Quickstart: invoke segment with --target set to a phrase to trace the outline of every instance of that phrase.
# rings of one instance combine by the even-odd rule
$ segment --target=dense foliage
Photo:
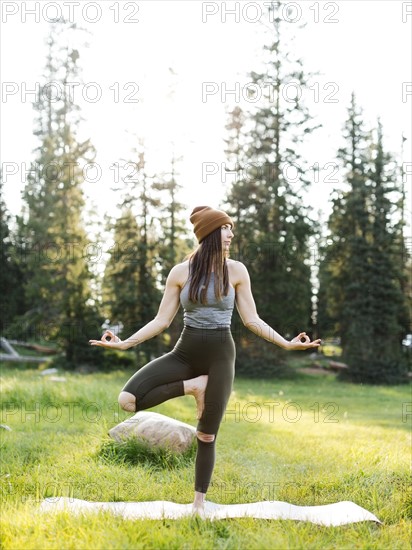
[[[339,151],[339,156],[348,186],[348,191],[339,190],[335,195],[332,214],[329,221],[329,234],[320,271],[322,307],[319,312],[320,330],[325,334],[335,334],[341,337],[344,357],[350,367],[347,374],[352,380],[363,382],[398,382],[405,378],[407,366],[406,357],[401,348],[401,342],[408,326],[407,301],[403,292],[404,280],[404,243],[402,233],[402,220],[396,218],[402,194],[397,181],[396,165],[390,155],[384,151],[381,125],[376,132],[376,136],[365,130],[361,111],[357,107],[353,95],[344,134],[348,144]]]

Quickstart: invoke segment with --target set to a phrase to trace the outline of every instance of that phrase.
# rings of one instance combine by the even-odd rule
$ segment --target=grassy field
[[[224,504],[270,500],[279,500],[301,505],[318,505],[350,500],[371,511],[383,522],[382,526],[367,522],[339,527],[322,527],[303,522],[243,519],[208,521],[192,518],[176,521],[129,521],[106,514],[74,517],[64,513],[46,516],[36,514],[40,503],[45,497],[66,496],[93,501],[134,501],[171,500],[182,503],[191,502],[194,472],[193,456],[181,461],[128,460],[127,455],[116,453],[107,436],[108,429],[129,416],[118,408],[117,393],[131,373],[118,370],[108,374],[83,374],[59,373],[66,381],[54,381],[39,375],[37,367],[22,370],[4,367],[2,371],[2,422],[13,430],[1,429],[1,549],[130,549],[134,548],[217,549],[330,549],[334,548],[403,549],[410,547],[411,519],[411,498],[409,473],[411,454],[410,432],[412,413],[410,387],[370,387],[336,382],[334,375],[312,376],[302,374],[294,380],[273,381],[237,380],[217,441],[217,461],[208,500]],[[194,399],[188,396],[169,401],[153,410],[195,425]]]

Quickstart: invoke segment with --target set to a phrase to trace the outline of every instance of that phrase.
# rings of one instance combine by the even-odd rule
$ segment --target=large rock
[[[196,436],[196,429],[190,425],[158,413],[143,411],[139,411],[133,416],[109,430],[109,435],[115,440],[119,442],[132,438],[140,439],[150,446],[161,448],[167,448],[176,452],[183,452],[189,449]]]

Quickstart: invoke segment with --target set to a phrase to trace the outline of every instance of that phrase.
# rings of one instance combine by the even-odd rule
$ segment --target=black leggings
[[[235,345],[229,328],[215,329],[201,329],[185,326],[177,343],[172,351],[152,361],[144,366],[131,377],[122,390],[135,395],[136,399],[136,411],[142,410],[153,407],[169,399],[184,395],[183,381],[202,375],[208,375],[208,382],[205,395],[205,408],[197,426],[199,432],[216,435],[214,441],[209,443],[197,439],[198,445],[195,469],[195,490],[206,494],[211,478],[215,461],[215,444],[217,433],[231,393],[234,375],[235,355]]]

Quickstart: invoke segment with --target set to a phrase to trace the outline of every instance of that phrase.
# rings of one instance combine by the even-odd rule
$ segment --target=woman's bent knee
[[[206,434],[202,432],[197,431],[196,434],[198,439],[206,443],[211,443],[214,441],[215,437],[215,435],[213,434]]]
[[[118,402],[122,409],[129,412],[135,412],[136,410],[136,397],[132,394],[128,392],[123,391],[119,394],[118,401]]]

